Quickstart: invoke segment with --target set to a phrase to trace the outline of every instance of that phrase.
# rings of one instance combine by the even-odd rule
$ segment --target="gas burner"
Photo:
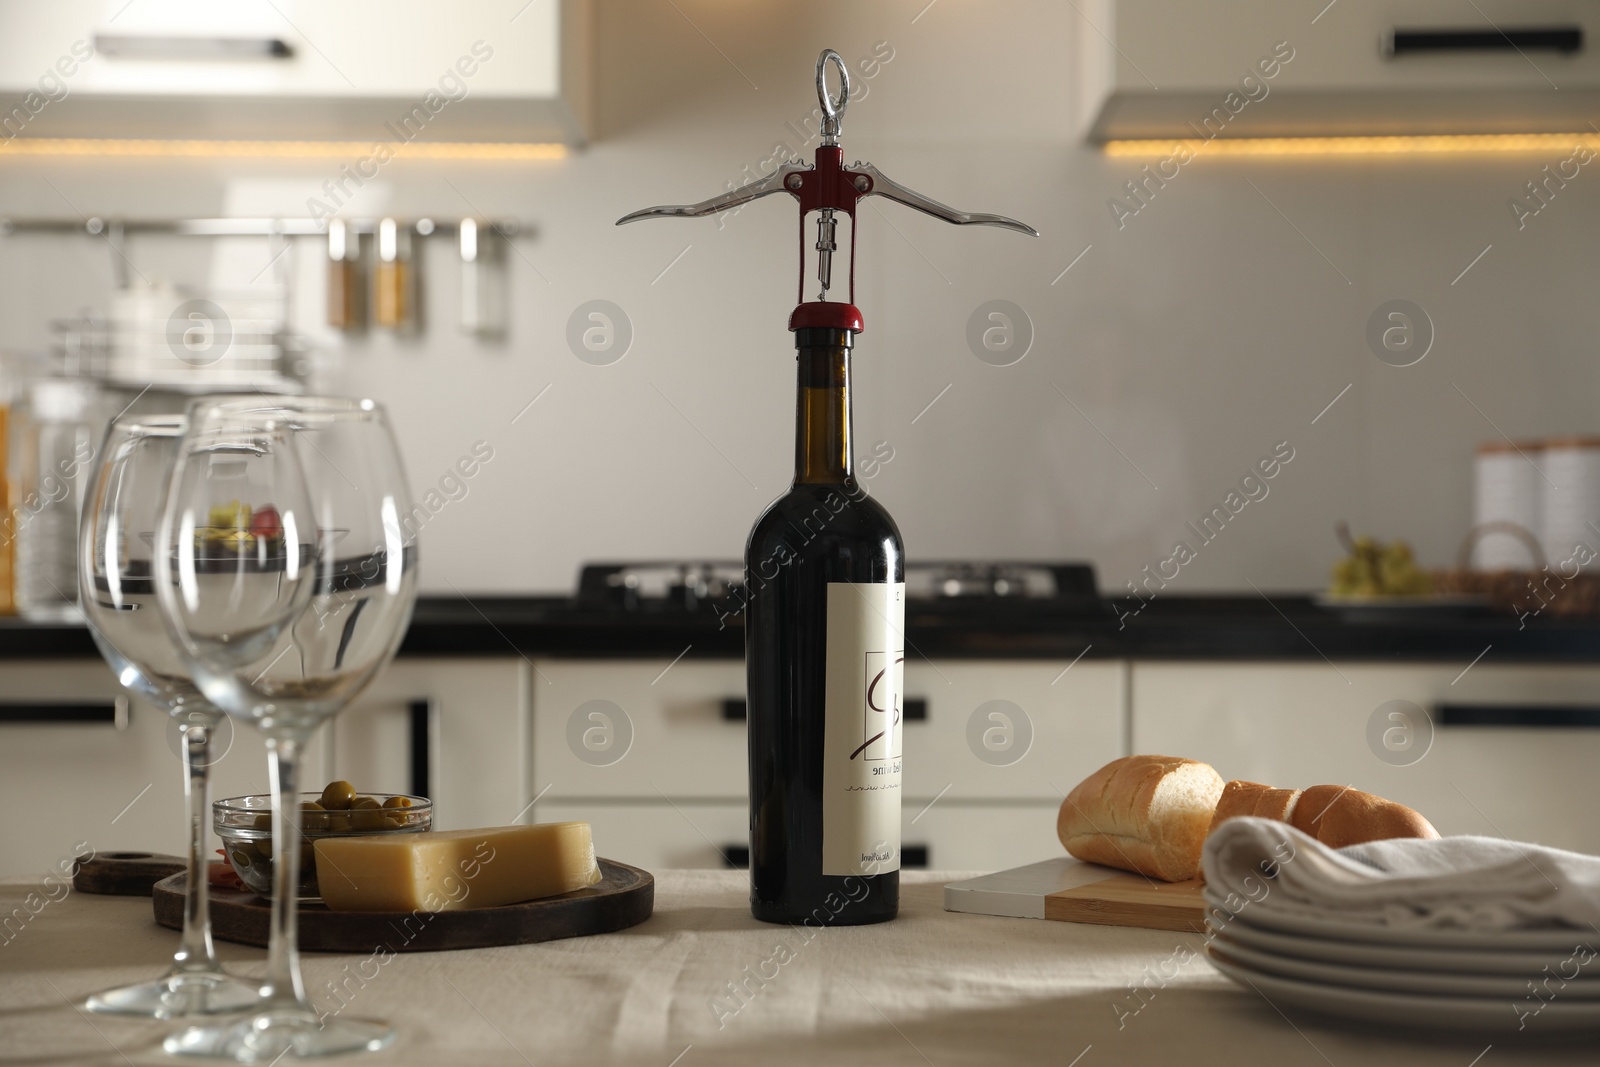
[[[906,584],[909,602],[991,603],[998,601],[1031,603],[1102,610],[1092,567],[1085,564],[1012,561],[1002,562],[927,561],[907,563]],[[743,587],[743,567],[736,561],[649,561],[584,565],[576,598],[582,606],[628,612],[672,613],[715,612],[720,604],[742,602],[737,595]]]
[[[691,612],[709,607],[713,602],[727,598],[732,591],[742,586],[742,565],[736,562],[691,562],[664,561],[610,564],[589,564],[582,568],[577,596],[579,604],[631,611],[647,610]]]
[[[908,567],[907,581],[908,595],[914,598],[1050,598],[1060,592],[1053,568],[1038,565],[1010,563],[929,563]]]

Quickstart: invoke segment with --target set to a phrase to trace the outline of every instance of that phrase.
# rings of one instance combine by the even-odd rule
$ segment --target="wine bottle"
[[[824,49],[815,66],[820,140],[811,165],[792,159],[760,178],[694,204],[658,206],[624,214],[618,225],[643,219],[722,216],[755,199],[786,193],[796,199],[802,224],[815,217],[817,299],[805,302],[805,241],[801,241],[799,303],[789,318],[799,356],[795,483],[758,519],[747,544],[744,597],[750,790],[752,911],[759,920],[814,925],[852,925],[892,920],[898,908],[903,666],[904,566],[901,538],[893,520],[854,478],[851,454],[849,356],[863,319],[855,303],[855,224],[860,198],[877,195],[953,224],[995,226],[1038,237],[1032,226],[1001,215],[960,212],[894,181],[869,162],[845,167],[839,132],[851,92],[848,67],[836,50]],[[848,301],[829,300],[839,220],[848,218]],[[837,94],[826,85],[830,66],[838,76]]]
[[[892,920],[898,908],[903,666],[904,564],[901,536],[892,518],[854,477],[851,446],[850,363],[853,330],[803,326],[795,330],[798,370],[795,478],[792,487],[757,520],[747,545],[745,605],[751,839],[751,904],[756,919],[815,925],[852,925]]]

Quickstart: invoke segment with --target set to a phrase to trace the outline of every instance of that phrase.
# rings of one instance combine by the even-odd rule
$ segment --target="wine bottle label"
[[[839,876],[880,874],[900,869],[904,590],[904,583],[829,583],[827,588],[825,714],[823,758],[823,875]]]

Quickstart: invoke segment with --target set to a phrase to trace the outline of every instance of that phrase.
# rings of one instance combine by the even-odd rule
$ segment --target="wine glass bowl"
[[[159,615],[154,586],[152,552],[164,492],[185,422],[178,416],[141,416],[115,419],[108,428],[84,504],[79,543],[81,605],[95,643],[124,688],[165,709],[179,724],[185,768],[188,849],[184,925],[180,946],[166,975],[155,980],[101,992],[87,999],[90,1011],[161,1018],[244,1010],[256,1002],[259,986],[224,975],[215,953],[208,924],[204,843],[210,736],[224,715],[201,694]]]
[[[269,725],[289,718],[298,726],[311,728],[346,705],[391,658],[407,625],[415,595],[417,550],[401,516],[410,512],[403,471],[381,410],[374,403],[335,398],[299,398],[287,403],[246,400],[201,404],[173,482],[170,543],[177,572],[162,591],[178,634],[193,661],[198,683],[220,705]],[[249,522],[215,523],[230,507],[252,518],[271,507],[282,533],[238,543],[227,538],[249,532]]]
[[[416,595],[416,551],[407,480],[383,409],[371,401],[324,397],[199,399],[189,406],[187,431],[175,457],[154,552],[154,584],[163,617],[203,695],[238,719],[255,723],[267,739],[271,790],[272,915],[267,976],[256,1013],[239,1022],[193,1026],[166,1039],[167,1052],[255,1063],[385,1048],[396,1036],[386,1022],[319,1015],[305,995],[297,951],[297,904],[302,857],[298,797],[298,762],[312,731],[354,699],[392,658],[406,630]]]

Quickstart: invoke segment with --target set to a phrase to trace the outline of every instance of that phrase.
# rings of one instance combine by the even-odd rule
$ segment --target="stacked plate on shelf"
[[[1330,918],[1312,918],[1248,904],[1231,916],[1219,894],[1208,888],[1208,955],[1218,970],[1282,1009],[1293,1008],[1390,1026],[1488,1034],[1521,1033],[1534,1036],[1600,1028],[1600,931],[1555,928],[1496,931],[1397,927]]]

